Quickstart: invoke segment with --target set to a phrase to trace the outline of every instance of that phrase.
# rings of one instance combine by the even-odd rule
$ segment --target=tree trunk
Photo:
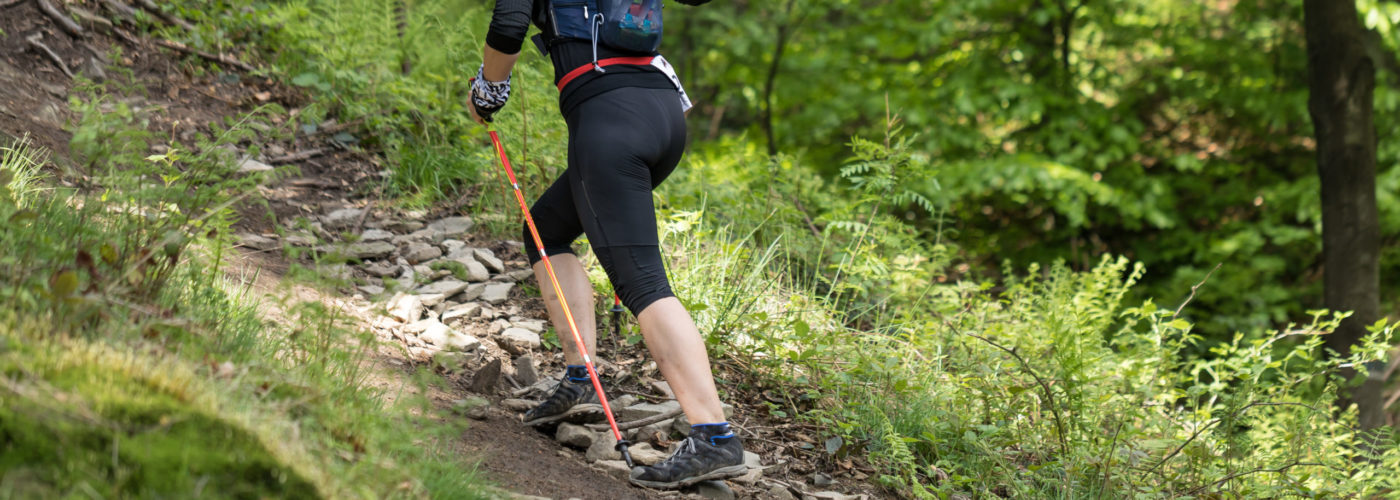
[[[1379,317],[1379,231],[1376,192],[1376,134],[1372,116],[1375,67],[1365,48],[1365,33],[1354,0],[1305,0],[1304,7],[1310,93],[1309,108],[1315,129],[1323,227],[1324,303],[1328,309],[1354,312],[1327,340],[1327,347],[1345,357]],[[1358,406],[1360,428],[1368,431],[1384,424],[1381,396],[1382,382],[1375,373],[1363,385],[1348,390],[1340,404],[1343,409],[1354,403]],[[1350,378],[1357,372],[1348,368],[1341,375]]]

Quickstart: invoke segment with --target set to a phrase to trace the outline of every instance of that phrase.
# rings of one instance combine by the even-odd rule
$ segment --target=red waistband
[[[642,57],[617,57],[598,60],[597,65],[601,67],[620,64],[633,65],[650,65],[655,57],[652,56],[646,56]],[[557,86],[560,91],[564,88],[573,80],[594,69],[594,64],[591,62],[572,70],[563,77],[559,82]]]

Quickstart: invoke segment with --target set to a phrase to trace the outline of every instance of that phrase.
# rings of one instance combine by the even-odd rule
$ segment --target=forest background
[[[807,419],[829,428],[825,450],[834,460],[858,454],[879,465],[884,486],[910,497],[945,497],[962,492],[1015,497],[1238,497],[1394,495],[1400,484],[1395,400],[1397,284],[1386,280],[1400,270],[1400,55],[1400,2],[1358,0],[1346,41],[1355,42],[1350,75],[1363,86],[1374,129],[1375,212],[1377,308],[1360,318],[1326,313],[1320,138],[1309,100],[1320,65],[1308,58],[1319,1],[1019,0],[917,1],[784,0],[669,7],[664,47],[698,105],[689,115],[692,144],[681,169],[656,195],[676,288],[705,330],[712,355],[747,375],[737,386],[770,395],[772,415]],[[300,119],[311,124],[327,117],[362,124],[363,147],[384,153],[394,167],[380,189],[400,207],[420,207],[473,195],[473,214],[504,236],[517,228],[509,200],[495,186],[495,158],[462,106],[489,18],[489,7],[464,0],[177,1],[170,11],[199,22],[195,31],[177,35],[192,45],[267,61],[273,74],[317,95]],[[564,136],[547,61],[534,53],[523,56],[511,102],[496,122],[525,176],[524,191],[537,194],[564,166]],[[1365,382],[1377,389],[1369,425],[1346,396]],[[1326,347],[1340,323],[1353,330],[1346,353]]]

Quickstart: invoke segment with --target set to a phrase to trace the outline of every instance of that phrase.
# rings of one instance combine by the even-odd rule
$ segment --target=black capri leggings
[[[594,96],[576,106],[566,118],[569,133],[567,169],[530,208],[548,255],[572,253],[571,244],[581,234],[586,234],[597,257],[624,305],[635,315],[657,300],[673,296],[661,257],[651,191],[669,176],[683,155],[687,127],[675,89],[619,88]],[[527,243],[524,249],[532,265],[540,259],[537,250]],[[533,241],[526,226],[523,241]]]

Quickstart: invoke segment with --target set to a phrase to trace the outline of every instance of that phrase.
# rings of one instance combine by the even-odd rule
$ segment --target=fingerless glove
[[[501,82],[488,82],[483,75],[484,65],[478,68],[478,72],[472,80],[470,97],[478,115],[487,122],[491,122],[493,114],[499,111],[507,102],[510,92],[510,77]]]

